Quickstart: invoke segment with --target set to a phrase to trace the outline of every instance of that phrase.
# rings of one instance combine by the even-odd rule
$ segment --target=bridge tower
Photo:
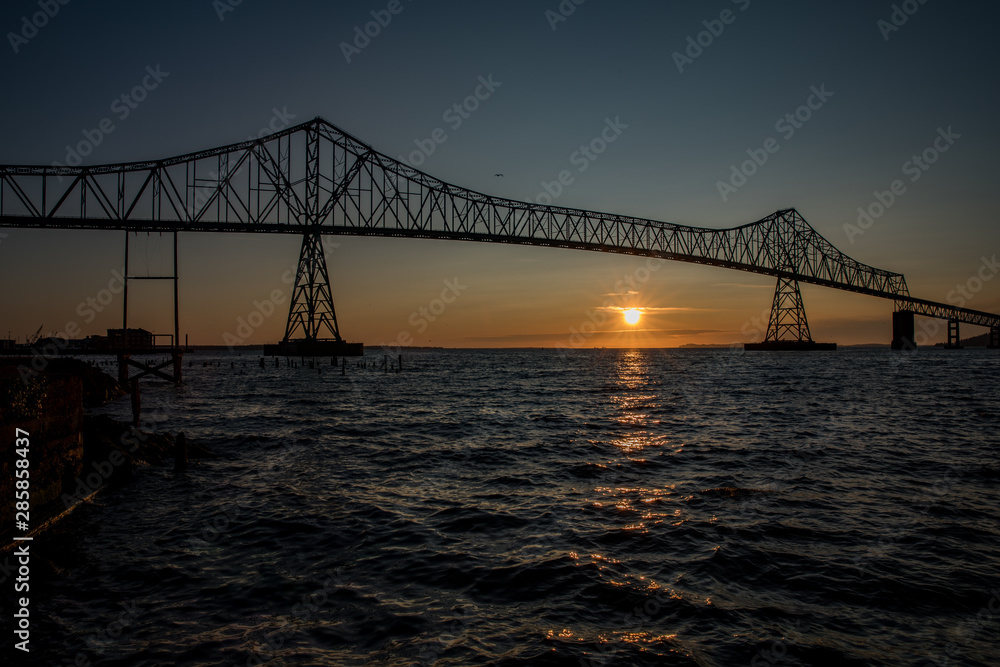
[[[836,350],[836,343],[818,343],[812,340],[798,281],[788,278],[778,277],[767,331],[764,342],[758,343],[746,343],[744,347],[748,350]]]
[[[347,343],[340,333],[334,305],[321,233],[315,229],[304,232],[284,337],[278,344],[264,345],[264,354],[268,356],[363,356],[363,343]]]
[[[306,143],[305,206],[298,216],[305,229],[302,242],[284,337],[278,345],[264,345],[264,355],[305,356],[363,356],[363,343],[346,343],[340,333],[335,311],[320,227],[323,209],[321,198],[323,176],[320,161],[320,139],[318,124],[314,122],[306,127]]]
[[[812,340],[799,285],[797,281],[778,277],[767,333],[764,341],[775,342],[789,340],[800,342]]]
[[[322,236],[317,232],[307,232],[303,237],[294,287],[283,342],[294,341],[294,336],[301,331],[303,341],[331,340],[343,343],[343,339],[340,334],[331,292],[325,255],[322,244]]]
[[[339,331],[321,233],[314,230],[304,232],[284,337],[280,343],[264,346],[264,354],[269,356],[363,356],[363,343],[347,343]]]

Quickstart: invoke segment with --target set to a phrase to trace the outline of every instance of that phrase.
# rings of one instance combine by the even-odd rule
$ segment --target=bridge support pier
[[[812,340],[798,281],[785,278],[778,278],[766,337],[762,343],[745,343],[745,350],[836,350],[836,343],[818,343]]]
[[[284,338],[278,345],[266,345],[263,353],[268,356],[363,356],[363,343],[348,343],[340,336],[332,295],[326,260],[320,232],[310,229],[303,236],[298,265]]]
[[[321,234],[313,230],[304,234],[300,254],[284,341],[291,340],[296,333],[301,333],[303,340],[319,340],[320,336],[328,334],[333,340],[342,341],[336,317]]]
[[[891,350],[913,350],[917,347],[914,341],[915,337],[915,333],[914,312],[909,310],[900,310],[893,313],[892,322],[893,332],[891,346]]]
[[[988,348],[991,349],[996,349],[1000,348],[1000,326],[994,326],[990,328]]]
[[[961,349],[960,324],[958,319],[952,318],[948,318],[948,338],[945,347],[947,349]]]

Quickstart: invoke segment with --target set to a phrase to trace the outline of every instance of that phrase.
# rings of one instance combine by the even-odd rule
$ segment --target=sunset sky
[[[1000,312],[1000,280],[982,266],[1000,252],[998,170],[997,8],[985,3],[893,2],[778,3],[749,0],[702,2],[409,2],[117,2],[68,2],[34,31],[39,1],[10,0],[0,11],[5,102],[0,112],[0,164],[57,164],[107,117],[113,124],[83,164],[155,159],[222,145],[321,116],[389,156],[408,156],[439,127],[448,137],[418,167],[456,186],[534,202],[562,170],[574,177],[555,204],[719,229],[757,220],[778,209],[794,207],[834,245],[861,262],[905,274],[912,295],[943,302],[975,276],[989,275],[965,306]],[[460,242],[339,236],[325,239],[341,333],[351,342],[391,343],[407,332],[417,344],[463,347],[554,346],[670,346],[758,341],[754,319],[766,321],[775,282],[770,277],[666,261],[630,288],[648,260],[591,252]],[[1,337],[60,331],[74,321],[90,334],[121,325],[120,296],[98,310],[88,305],[122,267],[123,233],[4,229],[0,231]],[[181,330],[196,344],[218,344],[277,289],[286,297],[246,342],[275,342],[284,332],[290,286],[282,278],[297,261],[299,239],[292,236],[187,234],[180,238]],[[803,284],[814,339],[848,344],[890,341],[892,302]],[[130,324],[165,333],[171,329],[171,297],[164,284],[130,287]],[[142,236],[134,246],[132,272],[165,270],[171,240]],[[733,171],[773,137],[778,148],[739,188],[720,188]],[[906,188],[860,235],[846,230],[898,178]],[[608,119],[628,127],[581,171],[578,149],[600,135]],[[493,93],[465,118],[448,111],[474,93],[482,78],[496,83]],[[421,315],[445,289],[445,281],[458,281],[461,293],[433,321]],[[120,97],[146,80],[145,100],[127,106]],[[364,41],[357,32],[380,18],[386,24]],[[625,324],[623,308],[643,309],[638,325]],[[811,102],[807,121],[785,118]],[[935,146],[933,164],[912,160]],[[963,337],[984,331],[965,325]]]

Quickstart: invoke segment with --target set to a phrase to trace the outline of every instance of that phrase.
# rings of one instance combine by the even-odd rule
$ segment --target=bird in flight
[[[497,173],[496,172],[495,177],[502,177],[505,175],[501,173]]]

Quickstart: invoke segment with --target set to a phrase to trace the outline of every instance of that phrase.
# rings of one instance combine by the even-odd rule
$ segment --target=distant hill
[[[980,335],[960,340],[960,345],[963,347],[977,348],[975,347],[987,347],[989,343],[989,333],[985,333]],[[944,347],[944,343],[936,343],[934,347]]]
[[[961,344],[965,347],[986,347],[989,343],[989,332],[977,336],[968,338],[961,340]]]
[[[731,347],[735,345],[742,345],[737,343],[729,344],[699,344],[690,343],[679,346],[681,349],[690,348],[727,348]]]
[[[719,348],[742,347],[743,343],[717,344],[696,344],[691,343],[678,346],[682,349],[689,349],[693,348],[698,349]],[[877,343],[865,343],[861,344],[842,345],[839,347],[853,347],[858,348],[862,347],[883,348],[889,347],[889,344]]]

